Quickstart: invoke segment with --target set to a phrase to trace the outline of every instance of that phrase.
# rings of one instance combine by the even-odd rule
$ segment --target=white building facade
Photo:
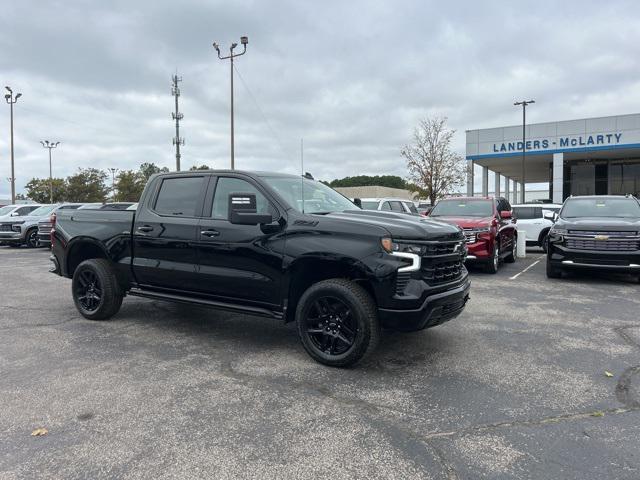
[[[466,131],[466,158],[468,162],[467,194],[474,195],[474,165],[482,167],[481,192],[486,195],[490,189],[515,201],[522,201],[523,183],[549,183],[549,198],[555,203],[561,203],[570,195],[631,194],[638,196],[640,192],[640,114],[614,116],[526,125],[524,145],[522,125]],[[489,188],[489,171],[494,172],[495,183]]]

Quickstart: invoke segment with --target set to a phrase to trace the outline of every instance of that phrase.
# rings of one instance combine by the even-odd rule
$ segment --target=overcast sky
[[[305,170],[324,180],[359,174],[407,174],[400,151],[421,116],[443,115],[457,131],[454,148],[464,155],[465,129],[518,124],[522,112],[512,105],[515,99],[535,98],[537,103],[528,110],[528,119],[535,122],[640,112],[640,3],[636,1],[518,2],[366,1],[216,2],[211,0],[45,1],[12,0],[0,11],[0,82],[23,94],[15,108],[15,151],[17,188],[20,192],[31,177],[48,177],[48,156],[38,141],[46,139],[62,142],[54,154],[54,176],[67,176],[80,167],[131,169],[146,161],[175,169],[170,77],[176,70],[183,77],[181,103],[184,138],[182,168],[204,163],[221,169],[229,166],[229,63],[219,61],[211,45],[216,40],[224,50],[242,35],[249,36],[248,52],[237,60],[236,91],[236,168],[299,172],[300,138],[305,138]],[[9,106],[0,116],[0,198],[9,194]]]

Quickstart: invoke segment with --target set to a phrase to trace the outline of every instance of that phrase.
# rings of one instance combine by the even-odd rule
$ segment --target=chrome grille
[[[476,232],[472,229],[464,229],[464,234],[466,242],[467,243],[475,243],[477,240],[477,236]]]
[[[53,225],[49,222],[42,222],[38,224],[38,234],[49,234]]]
[[[606,235],[612,237],[622,238],[627,237],[634,237],[639,233],[634,231],[597,231],[575,230],[569,230],[568,234],[573,235],[591,236],[600,235]]]
[[[0,232],[11,232],[12,230],[12,225],[10,224],[0,224]]]
[[[580,250],[611,251],[635,251],[639,249],[639,241],[636,239],[616,239],[600,240],[593,238],[585,237],[581,238],[577,237],[568,237],[566,240],[566,246],[571,249]],[[602,232],[597,235],[607,235]]]

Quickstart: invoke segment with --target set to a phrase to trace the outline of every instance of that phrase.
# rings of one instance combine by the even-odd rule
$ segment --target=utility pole
[[[13,110],[13,106],[22,95],[21,93],[17,93],[14,98],[12,89],[8,86],[4,86],[9,93],[5,95],[5,100],[10,106],[10,146],[11,168],[11,175],[10,179],[11,183],[11,200],[12,204],[15,204],[15,183],[14,158],[14,131]]]
[[[526,145],[526,109],[527,105],[535,103],[535,100],[515,102],[514,103],[515,106],[522,106],[523,115],[522,134],[522,164],[521,168],[522,172],[522,188],[520,194],[520,203],[524,204],[525,202],[526,181],[525,174],[525,167]]]
[[[53,203],[53,196],[52,161],[52,155],[51,150],[57,147],[61,142],[51,142],[48,140],[44,141],[40,141],[43,147],[49,149],[49,167],[50,173],[49,177],[50,183],[50,203]]]
[[[115,176],[116,172],[120,169],[113,167],[111,167],[107,169],[111,172],[112,176],[112,199],[115,203],[116,200],[115,193]]]
[[[179,123],[183,118],[183,114],[179,112],[179,102],[180,90],[177,83],[182,81],[182,77],[178,77],[176,73],[176,75],[172,76],[172,94],[175,98],[175,112],[172,113],[172,117],[175,121],[176,134],[173,139],[173,143],[176,147],[176,171],[180,171],[181,168],[180,163],[181,159],[180,148],[181,145],[184,145],[184,138],[181,138],[179,134]]]
[[[232,53],[237,46],[237,43],[232,43],[230,47],[230,54],[223,57],[220,52],[219,45],[214,42],[213,46],[217,53],[220,60],[230,59],[230,96],[231,138],[230,145],[231,143],[231,169],[233,170],[235,167],[234,140],[234,67],[233,62],[235,57],[243,55],[246,51],[248,40],[248,36],[241,36],[240,40],[243,47],[243,52],[236,54]]]

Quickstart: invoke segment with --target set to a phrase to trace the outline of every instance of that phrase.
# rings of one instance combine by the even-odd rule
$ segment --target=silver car
[[[44,216],[49,214],[57,205],[30,205],[17,206],[8,216],[0,217],[0,242],[16,247],[25,244],[29,247],[32,248],[37,246],[37,222]]]

